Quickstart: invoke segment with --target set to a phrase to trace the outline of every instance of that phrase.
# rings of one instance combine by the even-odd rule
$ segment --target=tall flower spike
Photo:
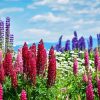
[[[52,86],[55,82],[56,78],[56,58],[54,52],[54,48],[52,46],[49,52],[49,60],[48,73],[47,85],[48,87]]]
[[[3,88],[1,84],[0,85],[0,100],[3,100]]]
[[[69,51],[70,49],[70,40],[67,40],[65,46],[65,51]]]
[[[37,73],[38,75],[42,75],[43,76],[45,69],[45,67],[47,59],[46,54],[46,49],[45,51],[43,40],[41,40],[38,45],[37,59]]]
[[[93,87],[91,82],[89,82],[88,86],[86,88],[86,100],[94,100],[94,96]]]
[[[20,100],[27,100],[27,95],[25,90],[22,90],[20,98]]]
[[[89,60],[88,51],[85,51],[84,57],[85,65],[86,71],[88,69],[89,65]]]
[[[23,64],[22,55],[20,51],[19,50],[17,56],[14,67],[17,72],[19,73],[23,73]]]
[[[78,62],[76,57],[74,60],[73,69],[74,76],[75,75],[77,75],[78,71]]]
[[[97,69],[99,62],[99,53],[97,48],[95,52],[94,59],[95,68],[97,71]]]
[[[5,57],[4,60],[3,64],[4,70],[6,75],[10,75],[12,71],[13,66],[12,63],[12,54],[9,52],[7,52]]]
[[[88,82],[88,78],[85,72],[83,75],[83,80],[84,82]]]
[[[18,86],[17,75],[15,70],[13,70],[11,76],[11,82],[13,87],[16,88]]]
[[[3,83],[5,79],[4,69],[2,63],[0,66],[0,83]]]
[[[28,47],[27,43],[25,41],[23,48],[22,47],[22,52],[23,64],[23,72],[26,73],[27,71],[27,59]]]
[[[36,50],[36,44],[34,42],[30,48],[31,52],[32,51],[34,57],[37,59]]]
[[[98,87],[97,91],[98,89],[98,95],[100,99],[100,79],[98,79],[97,82],[97,89]]]
[[[30,71],[29,75],[30,73],[30,78],[34,86],[35,86],[36,82],[36,61],[35,57],[34,57],[30,59]]]

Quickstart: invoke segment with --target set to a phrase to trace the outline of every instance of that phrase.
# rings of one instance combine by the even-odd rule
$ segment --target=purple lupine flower
[[[77,37],[77,33],[78,32],[74,31],[74,36]]]
[[[97,39],[98,47],[100,47],[100,33],[98,34],[97,35]]]
[[[62,36],[63,38],[62,34],[59,39],[57,44],[56,45],[55,49],[57,50],[55,51],[60,51],[60,50],[62,46]]]
[[[79,39],[78,46],[79,44],[79,49],[81,50],[85,50],[86,46],[85,44],[85,40],[83,36]]]
[[[92,50],[93,46],[93,39],[91,35],[90,36],[88,42],[88,47],[89,51]]]
[[[0,48],[3,49],[4,43],[4,23],[1,19],[0,21]]]
[[[74,36],[72,40],[72,50],[77,49],[78,49],[78,39],[77,34],[78,33],[74,32]]]
[[[10,18],[8,16],[6,19],[6,27],[5,40],[5,49],[6,53],[9,48],[9,41],[10,29]]]
[[[86,88],[86,100],[94,100],[94,96],[93,87],[91,82],[90,81]]]
[[[74,75],[77,75],[78,71],[78,62],[76,57],[74,60],[73,67],[73,71]]]
[[[65,46],[65,51],[69,51],[70,49],[70,40],[67,40]]]

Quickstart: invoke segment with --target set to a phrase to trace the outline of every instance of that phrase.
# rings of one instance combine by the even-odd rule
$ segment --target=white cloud
[[[9,8],[4,8],[0,9],[0,15],[8,13],[17,12],[21,12],[25,10],[22,8],[15,7],[11,7]]]
[[[30,20],[31,22],[38,21],[43,21],[55,23],[60,22],[64,22],[69,20],[70,19],[62,16],[57,16],[52,13],[47,13],[49,14],[37,15],[33,16]]]
[[[60,4],[65,4],[69,3],[69,0],[58,0],[56,1]]]
[[[22,32],[25,33],[29,33],[38,35],[41,34],[50,34],[50,32],[44,29],[42,29],[30,28],[31,29],[27,29]]]
[[[63,8],[64,10],[65,7],[63,5],[67,6],[65,5],[69,3],[69,0],[41,0],[39,1],[33,2],[33,3],[27,6],[27,8],[32,9],[36,8],[34,9],[36,9],[37,6],[47,6],[51,8],[52,10],[56,9],[54,10],[58,10],[57,8],[59,8],[57,7],[62,8],[60,9],[59,10],[63,10],[62,9]],[[62,6],[63,6],[63,7],[62,7]]]

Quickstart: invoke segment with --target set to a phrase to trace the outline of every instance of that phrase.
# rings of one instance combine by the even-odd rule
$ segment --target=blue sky
[[[45,42],[53,42],[57,41],[60,36],[63,35],[63,41],[70,39],[73,37],[73,31],[75,30],[77,31],[79,36],[85,36],[86,38],[90,35],[94,36],[95,38],[97,33],[100,33],[100,0],[0,0],[0,18],[5,21],[5,19],[8,15],[11,19],[11,33],[13,33],[15,37],[15,41],[14,44],[23,44],[25,41],[29,43],[36,42],[38,42],[41,38],[44,39]]]

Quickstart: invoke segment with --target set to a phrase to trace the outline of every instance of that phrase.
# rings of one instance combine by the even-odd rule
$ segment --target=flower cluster
[[[8,51],[5,56],[5,58],[3,64],[5,75],[10,75],[12,71],[13,67],[12,62],[12,54]]]
[[[3,65],[1,63],[0,68],[0,83],[3,83],[5,79],[5,75]]]
[[[94,57],[94,64],[96,69],[96,71],[99,65],[99,54],[98,49],[96,49]]]
[[[16,88],[18,86],[17,75],[16,70],[12,70],[12,72],[10,76],[11,76],[11,82],[13,87]]]
[[[3,100],[3,89],[1,83],[0,86],[0,100]]]
[[[94,100],[94,96],[93,87],[91,82],[89,82],[88,86],[86,88],[86,100]]]
[[[22,53],[23,65],[23,72],[26,73],[27,71],[27,59],[28,47],[27,43],[25,41],[23,48],[22,49]]]
[[[78,62],[76,57],[74,60],[73,67],[73,71],[74,75],[77,75],[78,71]]]
[[[39,75],[43,75],[45,71],[45,69],[47,62],[47,58],[46,49],[45,51],[43,40],[41,40],[38,45],[37,59],[37,74]]]
[[[88,69],[89,63],[89,58],[88,51],[85,51],[84,58],[85,63],[83,64],[85,64],[85,68]]]
[[[56,58],[54,52],[54,48],[52,46],[49,52],[49,60],[48,73],[48,78],[47,83],[48,87],[52,86],[55,82],[56,78]]]
[[[20,100],[27,100],[27,95],[25,90],[22,90],[20,98]]]

